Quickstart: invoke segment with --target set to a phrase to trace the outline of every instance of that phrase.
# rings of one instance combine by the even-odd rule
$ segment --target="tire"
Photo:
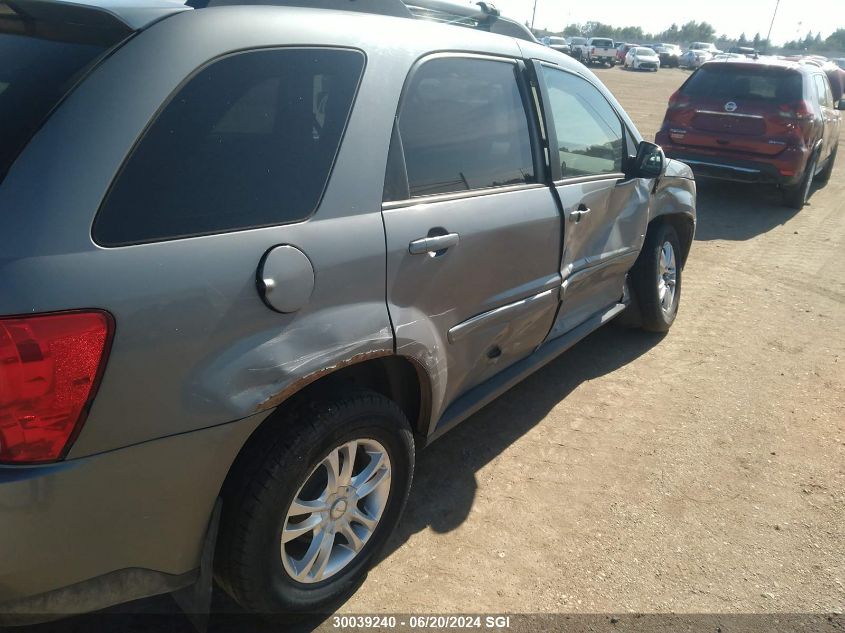
[[[829,157],[825,166],[822,171],[817,174],[815,181],[825,185],[831,178],[838,150],[838,144],[833,150]]]
[[[660,222],[649,228],[643,248],[629,275],[631,289],[634,295],[631,306],[640,314],[628,316],[627,322],[638,322],[642,329],[655,332],[667,332],[671,327],[677,315],[681,297],[682,275],[680,242],[676,230],[669,224]],[[671,271],[664,264],[667,244],[671,249]],[[665,292],[672,292],[667,303]]]
[[[786,206],[793,209],[800,210],[804,207],[808,200],[812,187],[815,169],[818,161],[818,156],[814,155],[810,160],[806,166],[800,182],[796,185],[785,187],[783,190],[783,201]]]
[[[246,610],[261,614],[319,612],[331,608],[350,595],[364,579],[371,562],[385,544],[399,520],[410,490],[414,464],[414,443],[409,423],[400,409],[390,400],[372,391],[356,391],[303,403],[258,432],[262,433],[245,450],[223,492],[223,510],[216,559],[216,576],[220,585]],[[321,511],[288,512],[297,498],[302,502],[321,503]],[[342,483],[345,477],[350,485],[343,488],[332,488],[329,471],[337,472],[335,481]],[[347,460],[352,442],[358,440],[355,460]],[[356,491],[367,486],[372,489],[358,500]],[[283,530],[290,530],[293,538],[283,541]],[[295,529],[314,520],[313,529]],[[348,530],[359,540],[355,549]],[[320,541],[334,544],[321,551]],[[370,523],[370,528],[357,521],[359,517]],[[352,463],[352,471],[345,470],[345,463]],[[363,477],[356,486],[355,477]]]

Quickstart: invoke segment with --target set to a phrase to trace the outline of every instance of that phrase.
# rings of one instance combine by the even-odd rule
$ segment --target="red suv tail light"
[[[685,108],[690,105],[690,98],[678,92],[673,93],[669,100],[668,109],[671,110],[676,110]]]
[[[0,319],[0,463],[34,463],[60,460],[83,424],[104,367],[113,329],[113,320],[107,313],[99,311],[82,311]]]
[[[801,101],[796,104],[784,104],[778,107],[780,116],[789,119],[802,121],[812,119],[814,116],[812,106],[805,101]]]

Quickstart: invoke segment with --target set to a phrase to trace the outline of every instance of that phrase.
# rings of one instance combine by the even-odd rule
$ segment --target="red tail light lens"
[[[690,100],[688,96],[683,95],[679,92],[675,92],[670,98],[668,106],[668,110],[674,110],[686,108],[690,105]]]
[[[106,312],[86,311],[0,319],[0,463],[34,463],[60,460],[83,422],[104,366],[114,322]]]
[[[811,105],[805,101],[801,101],[796,104],[786,104],[779,106],[779,112],[780,116],[789,119],[802,121],[812,119],[814,115]]]

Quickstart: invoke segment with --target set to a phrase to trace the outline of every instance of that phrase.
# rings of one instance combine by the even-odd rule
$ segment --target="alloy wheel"
[[[293,499],[284,521],[281,537],[281,554],[284,568],[293,580],[307,584],[317,583],[331,578],[351,563],[362,550],[376,530],[389,498],[391,478],[391,463],[386,448],[374,439],[356,439],[332,449],[312,471]]]
[[[665,241],[661,248],[659,256],[657,281],[658,287],[658,296],[662,310],[666,315],[671,314],[675,301],[677,278],[677,268],[675,251],[670,241]]]

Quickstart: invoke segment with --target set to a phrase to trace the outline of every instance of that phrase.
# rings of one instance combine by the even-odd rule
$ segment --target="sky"
[[[669,27],[673,22],[680,25],[691,20],[708,22],[715,27],[718,35],[726,34],[737,39],[743,31],[750,40],[759,31],[764,39],[768,31],[777,0],[618,0],[585,1],[581,0],[538,0],[534,27],[560,31],[568,24],[597,21],[614,26],[641,26],[645,32],[657,33]],[[845,28],[845,4],[840,0],[781,0],[772,31],[772,40],[776,44],[802,37],[809,31],[816,33],[820,31],[824,39],[838,28]],[[534,0],[493,0],[493,4],[501,10],[502,14],[520,21],[530,23]]]

